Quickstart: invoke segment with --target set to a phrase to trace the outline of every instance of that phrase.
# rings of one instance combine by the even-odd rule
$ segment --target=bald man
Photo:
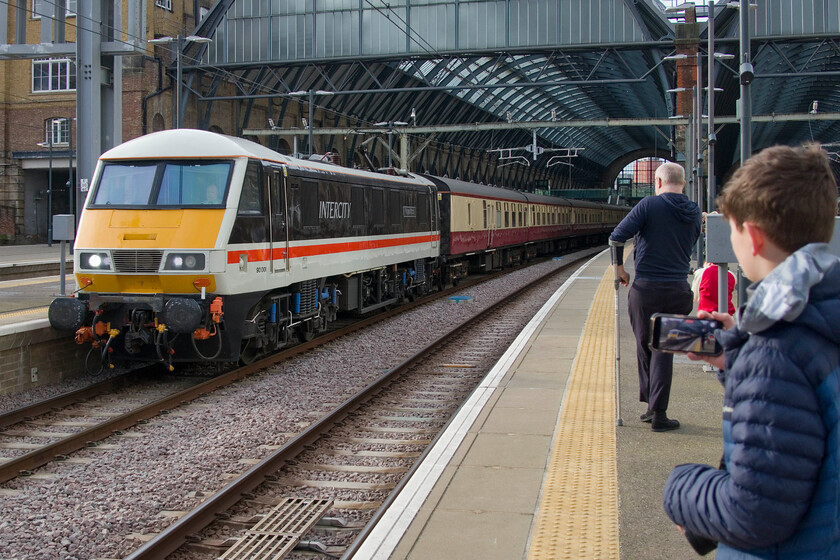
[[[640,388],[640,401],[647,404],[647,410],[639,419],[644,422],[651,422],[653,431],[662,432],[679,428],[679,421],[667,417],[673,369],[673,354],[651,351],[648,346],[651,316],[655,313],[689,314],[693,307],[693,298],[688,279],[692,250],[700,234],[701,224],[701,209],[683,193],[685,185],[685,170],[679,165],[668,162],[658,167],[655,173],[655,194],[642,199],[618,225],[610,236],[610,245],[616,247],[616,271],[622,285],[628,285],[630,278],[623,265],[623,245],[629,239],[635,236],[634,247],[635,278],[628,294],[628,309],[631,325],[636,339],[638,372]]]

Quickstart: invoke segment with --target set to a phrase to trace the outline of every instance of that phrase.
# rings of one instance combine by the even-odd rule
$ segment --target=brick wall
[[[84,361],[90,345],[76,345],[72,333],[58,332],[49,327],[32,330],[0,337],[0,394],[14,393],[40,386],[53,384],[69,378],[85,375]],[[33,381],[33,368],[37,368],[37,380]]]

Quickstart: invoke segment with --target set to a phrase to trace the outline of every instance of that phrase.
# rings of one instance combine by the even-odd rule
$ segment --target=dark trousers
[[[687,281],[677,282],[654,282],[636,279],[629,290],[628,299],[628,308],[631,325],[636,339],[638,372],[640,388],[640,401],[648,404],[648,410],[660,409],[664,410],[668,407],[673,371],[673,354],[651,351],[649,347],[650,329],[650,318],[655,313],[689,314],[693,307],[693,299],[690,287]]]

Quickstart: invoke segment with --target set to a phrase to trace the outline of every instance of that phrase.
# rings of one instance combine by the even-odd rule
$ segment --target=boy
[[[702,540],[719,542],[716,559],[747,558],[840,558],[840,314],[840,260],[826,250],[831,238],[837,209],[837,187],[825,153],[817,148],[794,148],[778,146],[762,151],[738,169],[717,203],[730,223],[732,247],[746,276],[756,283],[749,288],[750,296],[736,321],[728,314],[712,313],[728,330],[716,332],[725,354],[705,360],[723,370],[720,375],[725,388],[723,415],[724,458],[721,470],[694,464],[676,466],[665,485],[664,506],[669,517],[682,528],[694,547]]]

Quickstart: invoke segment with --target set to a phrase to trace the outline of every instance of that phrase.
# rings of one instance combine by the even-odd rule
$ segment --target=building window
[[[43,59],[32,61],[32,92],[38,92],[71,91],[76,89],[76,65],[71,59]]]
[[[40,19],[43,14],[44,6],[55,5],[55,0],[32,0],[32,19]],[[65,17],[72,17],[76,15],[77,5],[77,0],[66,0],[65,5]]]
[[[65,146],[69,144],[70,132],[70,118],[50,118],[45,121],[45,139],[44,144],[49,145],[51,141],[53,146]]]
[[[172,11],[172,0],[155,0],[155,6],[163,8],[167,10]]]

